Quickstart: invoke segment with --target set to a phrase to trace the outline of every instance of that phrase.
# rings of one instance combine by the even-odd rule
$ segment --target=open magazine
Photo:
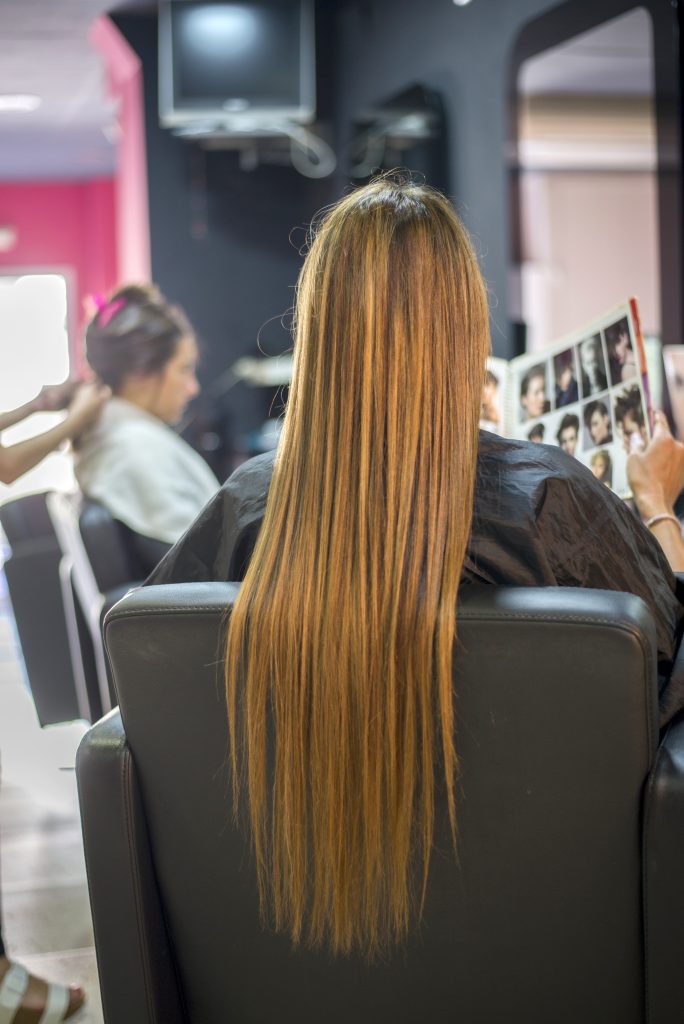
[[[489,358],[484,391],[480,426],[505,436],[559,446],[590,468],[594,475],[624,499],[630,496],[626,467],[628,453],[644,448],[650,438],[651,409],[645,353],[636,299],[632,298],[623,305],[614,308],[585,327],[566,336],[539,352],[523,355],[508,361],[494,357]]]
[[[672,344],[663,348],[663,357],[665,373],[667,382],[670,407],[676,435],[680,440],[684,439],[684,345]]]

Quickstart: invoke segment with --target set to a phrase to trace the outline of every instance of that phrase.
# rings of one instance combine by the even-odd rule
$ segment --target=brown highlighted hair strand
[[[446,198],[426,187],[384,177],[342,199],[321,221],[300,275],[296,305],[294,374],[263,525],[228,627],[226,680],[235,803],[246,794],[263,915],[277,930],[288,931],[295,943],[328,944],[335,954],[358,950],[371,958],[402,939],[422,910],[433,838],[435,786],[443,775],[454,839],[456,834],[454,788],[457,760],[453,739],[452,668],[458,586],[471,526],[480,406],[489,343],[486,292],[468,236]]]

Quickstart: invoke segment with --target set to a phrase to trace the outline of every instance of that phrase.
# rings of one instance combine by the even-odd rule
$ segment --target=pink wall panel
[[[117,148],[117,171],[115,181],[115,211],[117,238],[118,277],[121,282],[149,280],[151,275],[146,149],[141,62],[128,43],[107,16],[95,20],[89,35],[90,42],[100,52],[105,65],[110,96],[117,101],[117,119],[119,128]]]
[[[106,293],[115,286],[117,278],[114,184],[111,178],[79,182],[0,182],[0,225],[13,226],[17,233],[17,242],[9,252],[0,252],[0,273],[51,269],[62,272],[68,277],[70,286],[70,338],[73,370],[78,370],[82,365],[82,328],[85,317],[84,300],[93,293]]]

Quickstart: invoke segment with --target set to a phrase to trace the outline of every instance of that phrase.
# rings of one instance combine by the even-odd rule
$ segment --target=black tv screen
[[[264,122],[270,118],[285,117],[300,121],[312,120],[314,112],[313,14],[310,0],[256,0],[250,3],[226,2],[222,0],[195,2],[188,0],[172,0],[161,6],[160,15],[160,116],[163,123],[174,125],[199,117],[217,117],[232,121],[240,117]]]

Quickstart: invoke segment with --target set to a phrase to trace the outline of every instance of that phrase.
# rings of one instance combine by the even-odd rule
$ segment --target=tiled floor
[[[2,913],[5,939],[9,955],[37,974],[53,980],[83,984],[88,999],[82,1011],[71,1019],[74,1024],[103,1024],[99,992],[73,767],[76,748],[86,726],[80,723],[40,730],[30,697],[23,684],[23,669],[17,654],[11,620],[2,592],[0,579],[0,759],[2,767],[2,784],[0,788],[0,856]]]

